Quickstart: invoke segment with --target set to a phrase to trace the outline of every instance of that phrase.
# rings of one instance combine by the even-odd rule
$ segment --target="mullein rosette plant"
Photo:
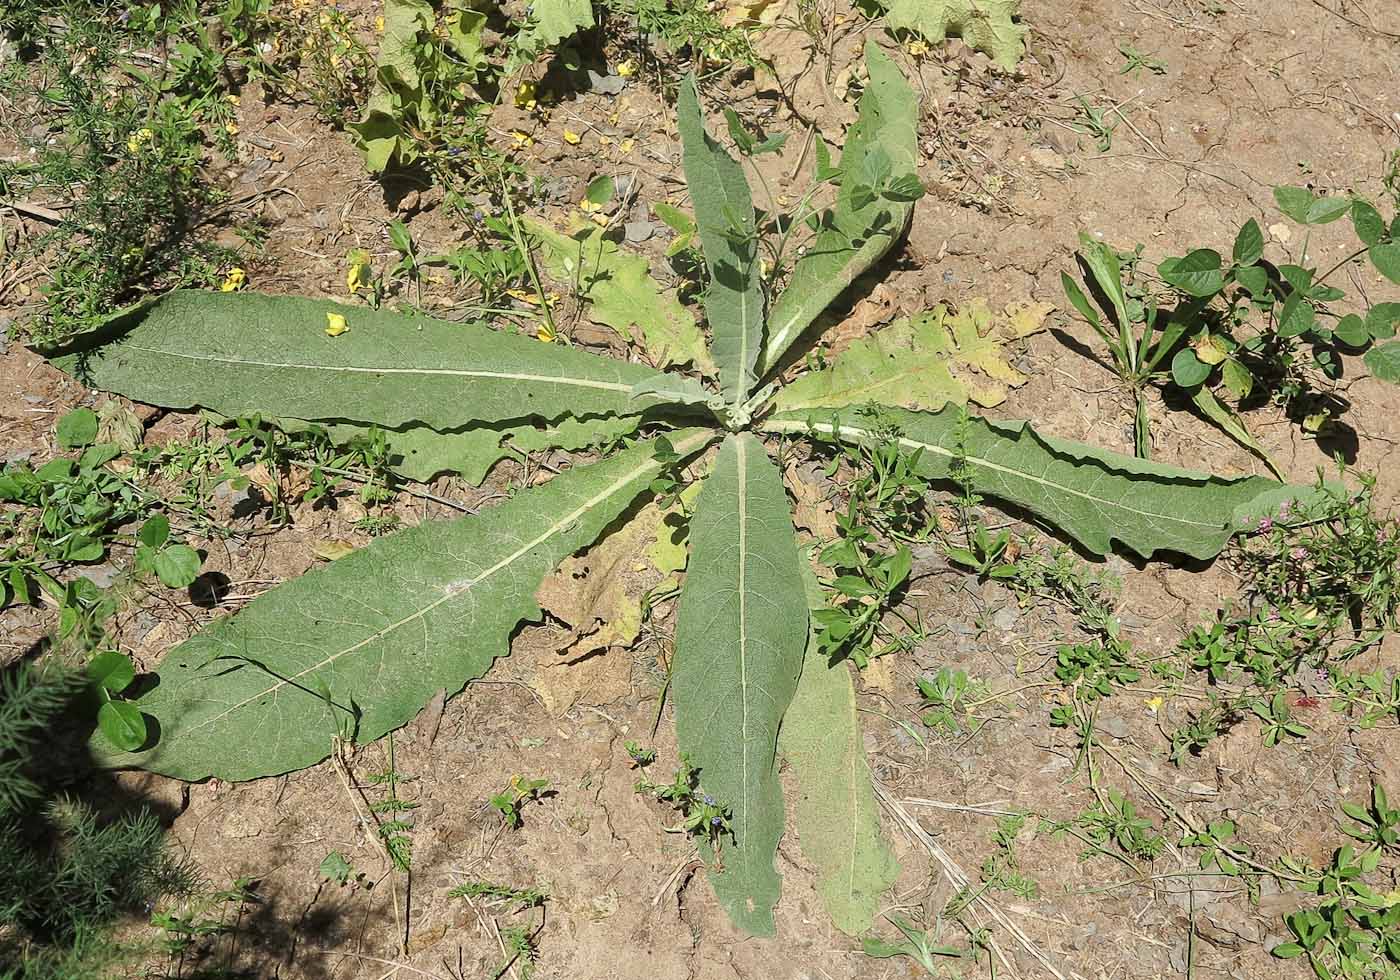
[[[707,132],[693,80],[682,82],[677,108],[684,168],[709,281],[702,298],[717,383],[502,331],[292,297],[179,291],[131,311],[52,358],[88,385],[156,405],[316,423],[341,440],[381,426],[396,465],[410,476],[455,470],[475,477],[512,449],[620,447],[479,513],[399,531],[269,592],[171,650],[134,706],[150,721],[147,744],[128,752],[96,733],[92,750],[108,765],[140,767],[186,780],[259,778],[312,766],[328,757],[337,734],[364,744],[405,724],[440,689],[457,692],[506,654],[519,623],[538,619],[537,586],[563,559],[594,544],[651,494],[673,491],[683,466],[718,443],[688,523],[689,563],[678,603],[670,697],[680,750],[727,821],[723,842],[701,840],[715,891],[734,922],[752,934],[772,934],[781,883],[773,858],[786,821],[779,757],[792,771],[796,829],[837,927],[853,933],[867,929],[898,869],[880,831],[856,713],[851,667],[815,649],[810,610],[821,603],[796,540],[781,471],[770,454],[786,440],[885,444],[892,436],[926,480],[956,482],[1033,515],[1097,555],[1118,544],[1145,557],[1163,549],[1205,559],[1298,490],[1259,476],[1224,480],[1039,435],[1027,423],[978,419],[958,405],[834,403],[829,387],[782,388],[781,376],[821,312],[902,237],[921,189],[916,176],[918,99],[894,63],[873,43],[866,48],[869,77],[837,167],[820,151],[818,178],[835,190],[832,204],[794,217],[809,233],[782,289],[772,296],[762,274],[766,243],[739,158]],[[329,313],[344,317],[351,328],[332,338],[324,328]]]

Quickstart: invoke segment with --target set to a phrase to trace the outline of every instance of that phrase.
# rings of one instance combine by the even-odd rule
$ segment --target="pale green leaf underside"
[[[853,195],[867,152],[880,147],[891,162],[891,180],[916,174],[918,161],[917,134],[920,101],[899,69],[873,41],[866,41],[866,58],[870,79],[860,99],[858,122],[848,131],[840,165],[844,173],[837,200],[820,231],[794,266],[788,285],[773,303],[759,373],[770,371],[794,342],[845,289],[883,256],[904,233],[912,216],[913,204],[879,198],[861,208],[854,207]]]
[[[526,227],[541,243],[540,254],[550,275],[576,289],[587,304],[587,314],[591,320],[609,326],[626,339],[632,340],[649,353],[648,360],[660,367],[692,365],[703,374],[713,375],[715,367],[695,318],[680,302],[675,290],[664,290],[651,276],[646,258],[623,251],[617,244],[604,238],[602,229],[594,226],[574,236],[559,233],[543,221],[526,219]]]
[[[595,26],[591,0],[535,0],[530,9],[537,20],[530,33],[533,44],[551,48],[580,31]]]
[[[704,302],[711,335],[711,345],[726,403],[741,404],[753,386],[755,368],[763,340],[763,291],[758,260],[755,218],[751,195],[742,167],[706,132],[692,76],[681,83],[677,107],[677,124],[683,147],[683,168],[710,279]]]
[[[1014,69],[1024,53],[1024,36],[1027,30],[1015,21],[1021,0],[880,0],[887,9],[886,24],[892,30],[909,30],[921,35],[932,43],[939,43],[949,36],[958,36],[970,47],[988,55],[999,65],[1009,71]]]
[[[659,375],[652,369],[484,327],[340,305],[320,300],[254,294],[177,291],[130,314],[113,328],[130,327],[108,342],[53,358],[54,364],[90,385],[151,404],[174,408],[204,407],[228,416],[254,414],[315,420],[344,419],[393,427],[420,422],[438,430],[530,416],[630,414],[642,407],[629,397],[633,386]],[[337,338],[326,335],[327,313],[343,315],[351,329]]]
[[[772,910],[781,892],[773,861],[785,818],[775,756],[779,725],[796,689],[808,635],[808,613],[795,540],[781,475],[753,435],[739,434],[727,437],[700,494],[690,525],[691,554],[678,612],[671,688],[679,748],[700,771],[701,788],[731,810],[734,841],[726,839],[711,875],[716,893],[736,925],[757,936],[774,933]]]
[[[793,807],[801,851],[818,869],[818,890],[836,926],[851,936],[870,929],[879,906],[880,895],[894,883],[900,870],[892,852],[880,833],[877,806],[857,715],[854,688],[847,663],[830,664],[810,641],[798,686],[782,724],[778,748],[788,763],[797,787]],[[815,597],[815,609],[825,605],[818,586]]]
[[[1029,511],[1052,524],[1096,554],[1107,554],[1115,540],[1146,558],[1158,551],[1171,551],[1202,559],[1215,557],[1236,531],[1251,526],[1286,500],[1307,496],[1311,491],[1256,476],[1228,479],[1179,469],[1039,434],[1024,422],[1001,422],[965,416],[951,408],[935,413],[880,408],[864,411],[817,410],[779,414],[763,424],[764,431],[783,433],[810,432],[815,438],[870,442],[880,440],[884,427],[895,426],[903,449],[922,450],[919,472],[929,479],[950,481],[961,459],[975,491]]]
[[[659,471],[652,443],[644,443],[599,462],[578,467],[478,515],[421,525],[385,538],[269,592],[171,651],[159,666],[159,684],[136,704],[160,723],[160,740],[149,750],[125,754],[94,735],[93,754],[108,766],[138,766],[182,779],[251,779],[311,766],[329,755],[334,734],[348,730],[358,742],[369,742],[407,722],[437,690],[458,691],[508,651],[509,637],[519,622],[539,616],[533,596],[541,580],[565,557],[592,543],[646,488]],[[704,430],[687,430],[672,437],[678,454],[698,451],[712,436]]]

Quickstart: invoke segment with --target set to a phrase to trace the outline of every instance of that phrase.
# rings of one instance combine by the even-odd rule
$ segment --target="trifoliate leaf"
[[[1050,304],[1014,304],[996,316],[979,297],[954,316],[942,306],[920,316],[903,319],[851,345],[826,368],[801,377],[778,393],[775,403],[779,410],[840,407],[870,402],[915,409],[937,410],[950,403],[961,405],[970,400],[987,408],[1004,402],[1008,388],[1024,384],[1028,378],[1007,363],[1003,345],[1042,329]]]

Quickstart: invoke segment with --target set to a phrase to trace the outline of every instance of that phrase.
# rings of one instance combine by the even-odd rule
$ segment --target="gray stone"
[[[992,623],[995,628],[1007,633],[1013,629],[1020,618],[1020,610],[1014,605],[1005,605],[993,615]]]
[[[1116,739],[1123,740],[1128,738],[1131,732],[1130,725],[1123,719],[1113,715],[1100,715],[1095,722],[1095,729],[1107,734]]]
[[[652,237],[656,231],[656,225],[649,221],[631,221],[624,224],[624,234],[627,241],[633,243],[640,243]]]
[[[586,72],[589,80],[589,89],[593,92],[608,95],[620,94],[626,86],[626,79],[617,75],[610,75],[604,76],[590,69]]]
[[[120,570],[110,564],[105,563],[101,565],[82,567],[79,573],[82,577],[86,577],[96,586],[103,589],[109,588],[121,574]]]

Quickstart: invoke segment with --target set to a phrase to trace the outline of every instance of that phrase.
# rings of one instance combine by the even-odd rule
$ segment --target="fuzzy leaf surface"
[[[681,305],[675,290],[664,290],[651,276],[646,258],[622,251],[617,244],[604,238],[602,229],[595,226],[570,235],[561,234],[545,222],[527,219],[524,224],[541,243],[541,256],[551,276],[577,286],[581,297],[587,301],[589,319],[610,327],[646,350],[658,367],[692,365],[703,374],[714,375],[715,367],[695,318]]]
[[[970,400],[987,408],[1004,402],[1008,388],[1022,385],[1029,379],[1006,362],[1003,345],[1042,329],[1049,304],[1010,306],[1004,316],[993,315],[984,300],[975,299],[955,316],[942,306],[916,317],[902,319],[868,337],[855,341],[826,368],[803,375],[779,391],[774,404],[781,411],[815,408],[834,408],[871,402],[913,409],[939,410],[949,403],[964,404]]]
[[[718,367],[725,402],[736,405],[743,402],[753,385],[755,368],[763,341],[764,298],[757,252],[757,234],[751,193],[741,165],[706,131],[693,77],[682,80],[677,105],[677,123],[682,142],[682,160],[688,191],[695,208],[697,226],[710,279],[704,300],[715,363]]]
[[[836,926],[851,936],[870,929],[879,906],[879,896],[895,882],[899,871],[897,860],[880,833],[878,811],[857,714],[854,686],[846,661],[831,665],[810,639],[795,695],[783,720],[778,747],[789,764],[798,788],[793,806],[802,853],[818,868],[818,890]],[[809,607],[820,608],[826,604],[811,572],[807,572]]]
[[[841,160],[842,179],[835,206],[823,216],[822,228],[794,266],[788,285],[773,303],[761,363],[762,371],[770,371],[798,338],[835,299],[893,246],[909,226],[914,204],[879,197],[863,202],[855,195],[868,153],[881,151],[890,162],[890,180],[916,176],[918,158],[917,141],[918,98],[897,66],[873,41],[866,42],[866,58],[870,79],[860,99],[858,121],[848,132]]]
[[[1026,29],[1016,21],[1021,0],[887,0],[880,0],[887,10],[886,26],[894,30],[908,30],[919,34],[931,43],[940,43],[950,36],[960,37],[969,47],[983,52],[1005,70],[1013,70],[1023,55]]]
[[[573,469],[481,514],[423,525],[394,534],[276,588],[172,650],[159,666],[159,685],[133,704],[160,722],[159,742],[145,751],[122,752],[96,735],[92,747],[96,758],[110,766],[137,766],[177,778],[243,780],[301,769],[326,759],[338,731],[364,744],[408,722],[439,689],[455,693],[506,653],[516,624],[540,616],[533,595],[539,583],[563,558],[588,545],[642,493],[660,469],[652,443],[644,443],[598,462]],[[707,431],[688,430],[671,440],[678,454],[694,453],[711,438]]]
[[[970,416],[952,408],[936,413],[876,408],[840,415],[831,409],[779,414],[763,424],[765,431],[785,433],[809,432],[816,438],[876,443],[895,430],[902,449],[922,451],[918,471],[931,480],[952,481],[961,462],[974,490],[1031,512],[1054,525],[1095,554],[1105,555],[1115,540],[1145,558],[1158,551],[1178,552],[1201,560],[1216,556],[1236,531],[1255,525],[1260,517],[1273,513],[1283,501],[1308,497],[1313,491],[1257,476],[1229,479],[1170,467],[1081,444],[1039,435],[1026,422],[1000,422]]]
[[[564,418],[551,423],[533,424],[530,420],[507,422],[440,431],[420,425],[383,430],[391,471],[410,480],[425,483],[444,473],[455,473],[478,487],[498,461],[525,453],[553,449],[578,450],[591,448],[634,433],[642,422],[642,415]],[[321,423],[334,443],[341,445],[368,438],[372,427],[352,422]],[[281,419],[279,426],[293,429],[308,424]]]
[[[52,358],[55,365],[93,387],[114,391],[138,401],[170,408],[204,407],[228,416],[255,414],[315,420],[343,419],[395,427],[418,422],[439,430],[529,416],[631,414],[643,407],[629,397],[632,386],[660,375],[651,369],[484,327],[346,306],[313,299],[179,290],[112,323],[114,339]],[[351,330],[336,338],[326,334],[327,314],[343,315]]]
[[[717,895],[735,925],[757,936],[774,932],[772,910],[780,895],[780,879],[772,863],[784,824],[783,797],[775,763],[779,725],[796,689],[808,637],[808,611],[795,539],[780,473],[756,438],[745,433],[728,436],[702,489],[690,524],[691,556],[679,606],[671,687],[679,747],[699,770],[702,789],[731,811],[733,840],[725,838],[710,875]]]

